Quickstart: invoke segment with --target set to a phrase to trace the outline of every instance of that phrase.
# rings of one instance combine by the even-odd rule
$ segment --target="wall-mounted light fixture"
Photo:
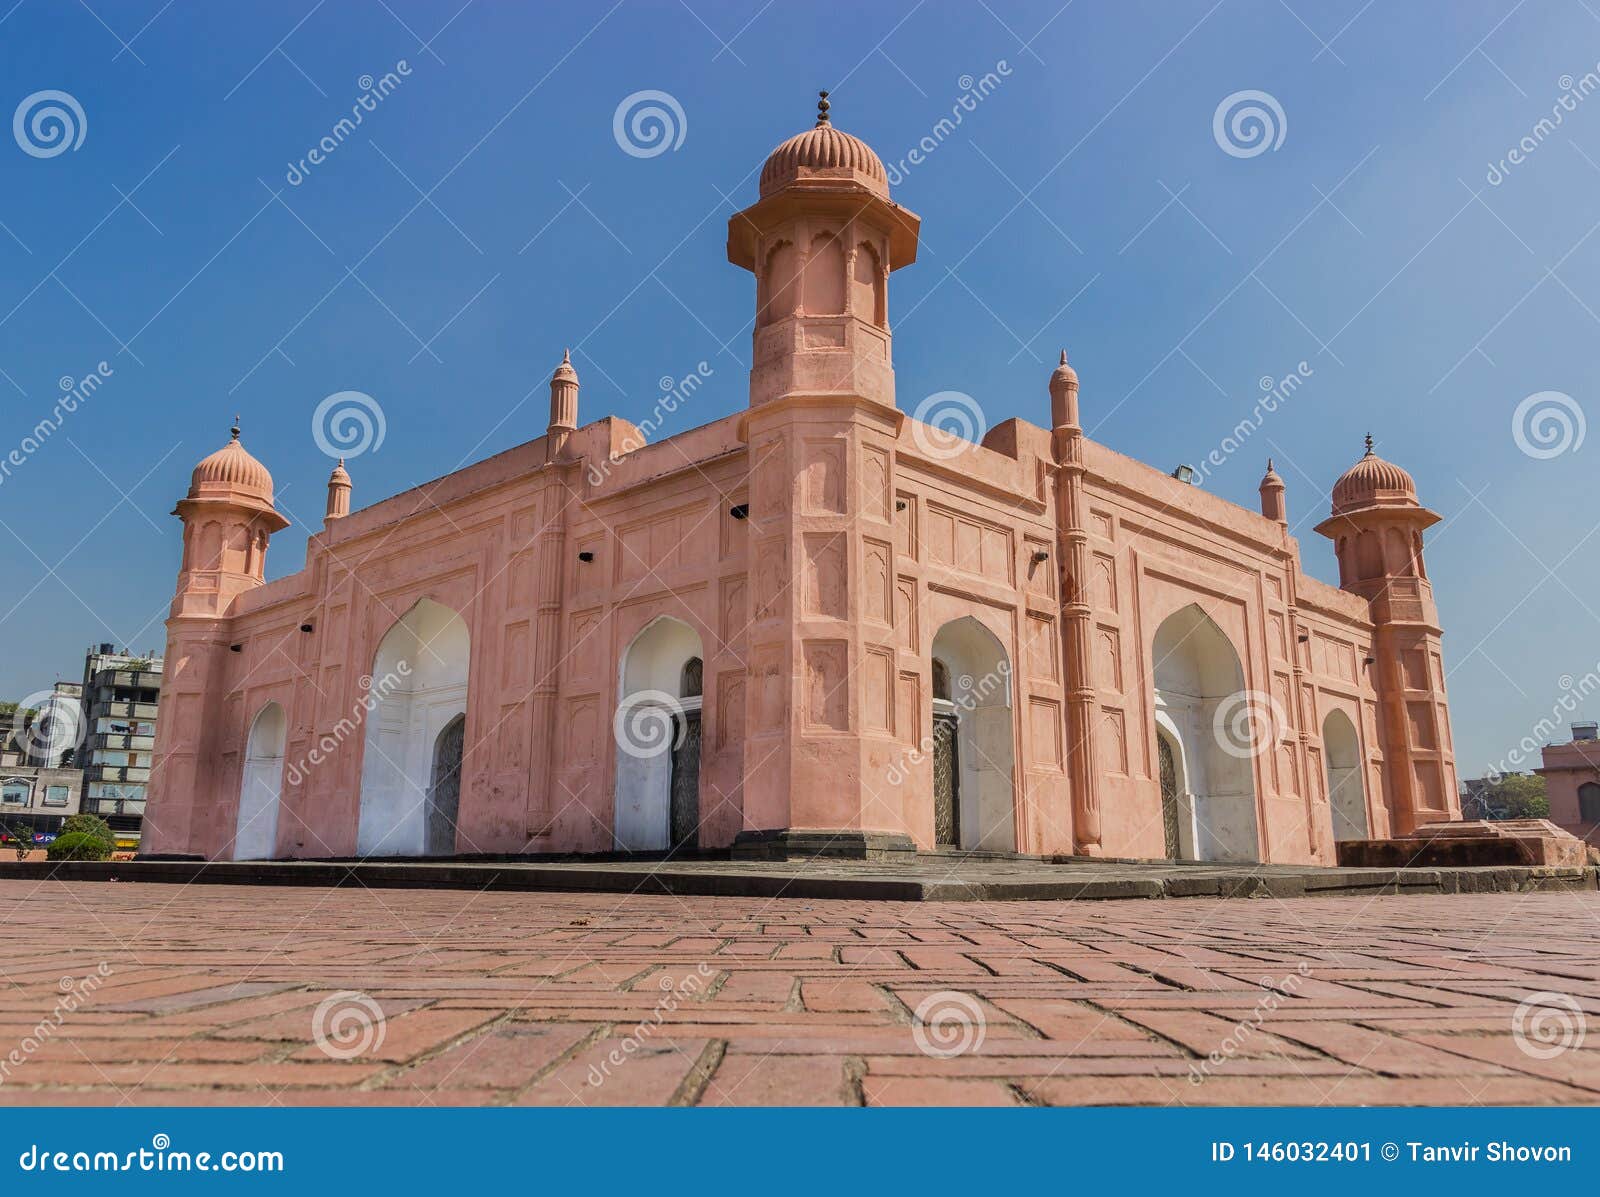
[[[897,499],[895,505],[895,511],[902,511],[906,510],[908,506],[908,502],[903,499]]]
[[[741,503],[730,507],[729,512],[730,516],[736,520],[743,520],[747,519],[749,512],[749,503]]]
[[[231,652],[238,653],[242,652],[242,644],[233,644],[229,646]]]
[[[1195,471],[1190,465],[1184,464],[1180,464],[1171,471],[1171,476],[1182,483],[1191,485],[1194,483]]]
[[[311,634],[314,630],[314,625],[310,623],[304,623],[300,625],[299,630],[303,633]]]
[[[1049,555],[1048,551],[1040,549],[1033,552],[1032,559],[1035,563],[1043,563],[1049,559]]]
[[[590,563],[594,561],[595,555],[593,551],[587,550],[583,550],[578,553],[578,558],[581,562]]]

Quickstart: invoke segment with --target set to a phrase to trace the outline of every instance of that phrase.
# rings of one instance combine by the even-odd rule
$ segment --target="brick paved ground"
[[[1523,1017],[1527,1053],[1513,1031],[1519,1004],[1533,992],[1557,993],[1592,1020],[1600,1015],[1600,894],[1554,894],[1316,899],[924,904],[348,889],[302,889],[0,881],[0,1103],[841,1104],[1589,1103],[1600,1099],[1600,1030],[1556,1054],[1561,1038],[1577,1039],[1584,1014],[1548,1005]],[[372,1004],[324,1005],[338,991],[358,991]],[[41,1036],[35,1026],[60,1009],[63,1024]],[[332,1041],[315,1041],[318,1007]]]

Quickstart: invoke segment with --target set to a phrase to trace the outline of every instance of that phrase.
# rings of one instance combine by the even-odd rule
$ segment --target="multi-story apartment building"
[[[119,848],[136,848],[140,838],[153,752],[163,662],[159,655],[118,652],[107,642],[87,654],[82,689],[84,736],[78,759],[84,768],[82,810],[103,816],[117,835]]]

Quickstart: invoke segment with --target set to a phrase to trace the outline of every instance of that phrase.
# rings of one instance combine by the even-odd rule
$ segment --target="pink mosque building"
[[[1336,589],[1303,574],[1279,476],[1268,467],[1258,512],[1241,508],[1089,440],[1081,427],[1079,379],[1065,358],[1047,381],[1049,427],[1012,418],[968,444],[912,418],[896,404],[888,298],[890,275],[916,259],[920,219],[893,201],[879,156],[829,123],[825,102],[816,126],[780,144],[761,170],[758,201],[729,220],[728,259],[756,276],[753,362],[745,411],[653,444],[618,417],[579,422],[579,377],[566,359],[553,375],[545,436],[356,512],[343,463],[329,480],[326,520],[298,573],[265,583],[265,551],[286,520],[275,510],[271,474],[234,438],[198,465],[182,501],[183,555],[171,615],[146,852],[223,859],[719,850],[769,859],[818,853],[877,858],[934,850],[1334,864],[1338,840],[1387,837],[1460,816],[1436,613],[1421,546],[1432,523],[1407,472],[1368,450],[1337,483],[1320,533],[1334,543],[1342,585]]]

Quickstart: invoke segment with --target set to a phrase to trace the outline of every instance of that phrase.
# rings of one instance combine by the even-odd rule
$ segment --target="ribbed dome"
[[[273,480],[267,468],[243,448],[236,427],[229,442],[221,449],[204,458],[193,470],[188,498],[217,497],[219,491],[230,491],[234,494],[257,499],[270,506],[273,502]]]
[[[765,197],[788,183],[807,176],[855,178],[886,197],[889,193],[888,178],[882,161],[865,142],[828,124],[825,113],[823,123],[785,141],[770,154],[762,169],[759,185],[760,196]]]
[[[1406,470],[1376,455],[1369,436],[1365,455],[1335,483],[1332,494],[1332,507],[1334,514],[1376,504],[1416,503],[1417,499],[1414,481]]]

